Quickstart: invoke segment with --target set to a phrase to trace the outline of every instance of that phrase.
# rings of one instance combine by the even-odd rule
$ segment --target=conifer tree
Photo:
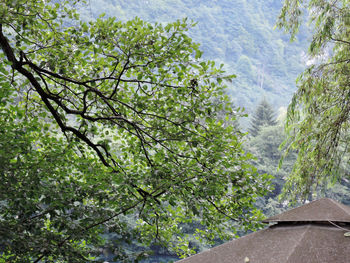
[[[273,126],[277,124],[277,122],[275,118],[275,113],[272,107],[267,101],[265,97],[259,104],[256,109],[254,115],[252,116],[251,123],[251,127],[249,130],[250,134],[254,137],[258,135],[262,127],[271,126]]]

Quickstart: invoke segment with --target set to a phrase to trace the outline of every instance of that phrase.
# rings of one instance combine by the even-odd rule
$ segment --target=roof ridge
[[[330,198],[321,198],[308,203],[294,208],[273,216],[265,219],[262,221],[263,223],[278,222],[294,222],[305,221],[312,222],[327,221],[342,222],[346,222],[350,223],[350,207],[342,204]]]
[[[334,200],[329,198],[329,200],[330,200],[334,203],[342,210],[347,214],[350,215],[349,211],[347,211],[344,207],[344,205]]]
[[[291,256],[292,255],[293,255],[296,249],[300,244],[300,243],[304,238],[306,234],[310,228],[312,226],[308,225],[307,225],[304,230],[297,244],[294,245],[293,248],[289,254],[286,259],[286,263],[288,263],[289,259]],[[290,263],[295,263],[293,262],[292,262]]]

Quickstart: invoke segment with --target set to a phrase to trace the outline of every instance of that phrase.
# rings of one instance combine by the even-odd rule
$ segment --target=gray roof
[[[262,221],[266,223],[271,222],[305,222],[309,221],[318,222],[326,222],[330,221],[335,222],[350,222],[350,207],[337,202],[334,200],[327,198],[320,199],[294,209],[289,210],[281,214],[271,217]]]
[[[221,245],[185,259],[178,261],[177,263],[278,263],[350,263],[350,238],[344,235],[350,227],[350,223],[342,223],[345,222],[350,222],[350,207],[342,205],[330,199],[324,198],[281,214],[281,215],[269,218],[265,222],[276,222],[278,223],[267,228]]]

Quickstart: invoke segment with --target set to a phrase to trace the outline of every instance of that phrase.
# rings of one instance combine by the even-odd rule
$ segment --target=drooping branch
[[[110,166],[106,159],[104,157],[102,153],[94,143],[82,133],[78,130],[70,126],[66,126],[61,118],[58,113],[50,102],[49,97],[45,92],[39,83],[33,75],[33,74],[22,66],[26,63],[18,61],[14,53],[14,52],[5,36],[4,36],[2,28],[2,24],[0,24],[0,44],[6,56],[11,63],[12,68],[20,73],[28,79],[34,88],[38,93],[46,106],[50,112],[61,129],[64,134],[69,131],[76,135],[77,137],[83,141],[96,152],[98,156],[104,165]]]

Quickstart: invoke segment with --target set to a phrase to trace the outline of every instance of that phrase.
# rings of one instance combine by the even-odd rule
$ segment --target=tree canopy
[[[290,149],[298,149],[298,158],[293,171],[287,183],[287,189],[304,198],[319,185],[324,185],[338,176],[343,163],[347,163],[349,141],[350,105],[349,101],[350,83],[350,73],[349,69],[350,55],[350,4],[348,0],[338,1],[305,1],[287,0],[284,5],[279,21],[279,26],[285,28],[293,37],[296,35],[303,18],[308,17],[313,28],[313,35],[309,50],[309,68],[298,78],[298,90],[294,96],[288,110],[287,121],[287,130],[289,134],[289,138],[286,142]]]
[[[193,26],[184,19],[166,25],[146,23],[137,18],[123,23],[111,17],[85,22],[80,19],[74,8],[75,1],[4,0],[0,2],[0,96],[1,126],[0,237],[1,257],[14,262],[85,262],[91,260],[95,248],[102,242],[100,233],[107,231],[115,232],[122,242],[116,249],[119,259],[136,260],[140,255],[129,256],[124,253],[122,243],[134,240],[146,245],[152,242],[165,245],[182,254],[194,253],[178,225],[196,220],[203,225],[197,229],[197,238],[227,238],[229,233],[235,233],[236,221],[244,230],[257,227],[262,215],[253,205],[257,197],[266,193],[269,176],[258,174],[255,168],[249,164],[250,155],[244,152],[241,145],[243,134],[235,125],[224,125],[224,122],[235,121],[242,113],[231,105],[225,93],[225,80],[233,79],[211,61],[201,60],[201,52],[185,31]],[[137,225],[129,225],[126,218],[131,216],[137,219]]]

